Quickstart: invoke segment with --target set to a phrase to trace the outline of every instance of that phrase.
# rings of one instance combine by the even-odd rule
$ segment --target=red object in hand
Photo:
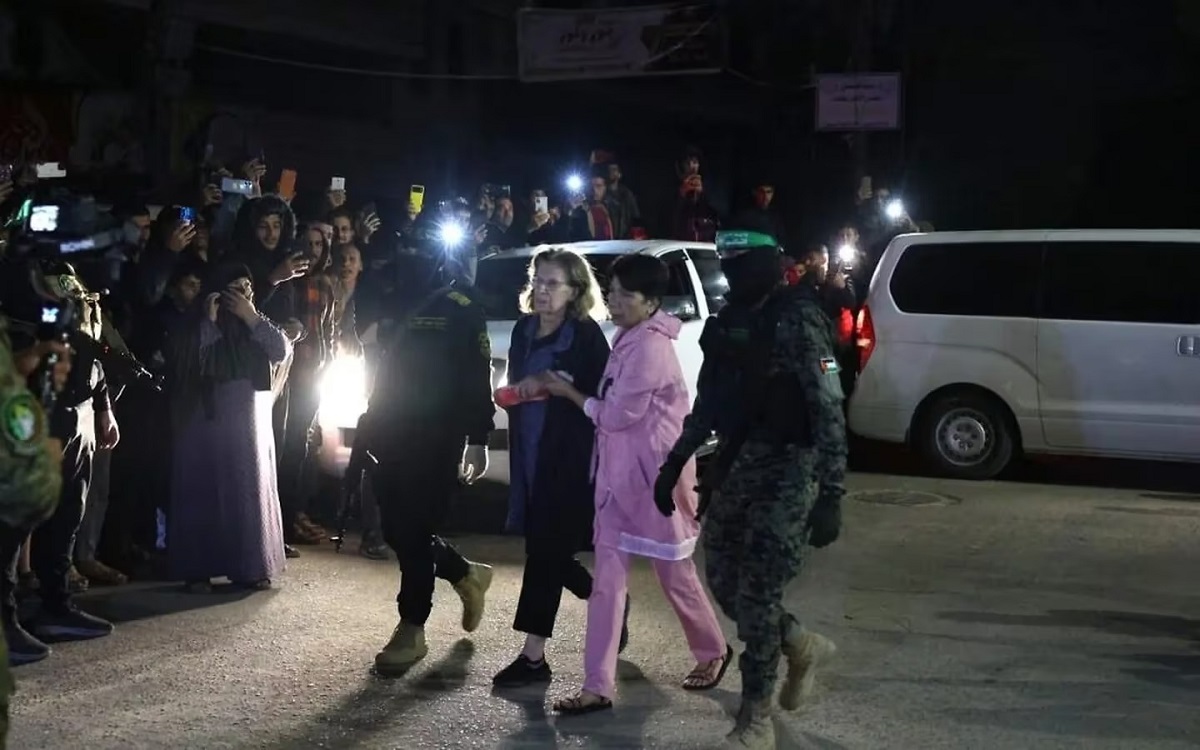
[[[493,397],[497,406],[507,409],[526,402],[545,400],[549,398],[549,391],[542,390],[538,391],[534,396],[527,398],[522,398],[519,388],[515,385],[508,385],[495,390]]]

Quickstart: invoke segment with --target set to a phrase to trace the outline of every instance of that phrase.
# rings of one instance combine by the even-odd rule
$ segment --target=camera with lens
[[[136,382],[159,391],[162,383],[135,358],[114,328],[103,319],[99,306],[100,294],[86,290],[70,260],[98,256],[124,241],[120,223],[89,194],[74,191],[58,180],[38,182],[30,192],[14,198],[17,210],[9,221],[10,237],[5,257],[3,307],[14,332],[23,332],[39,340],[53,340],[67,343],[84,358],[98,359],[117,383],[129,385]]]
[[[9,223],[10,229],[9,253],[19,258],[31,255],[38,258],[49,258],[84,253],[100,253],[121,242],[123,237],[120,225],[109,213],[98,206],[93,196],[77,193],[60,184],[43,182],[36,185],[31,192],[19,198],[17,213]]]

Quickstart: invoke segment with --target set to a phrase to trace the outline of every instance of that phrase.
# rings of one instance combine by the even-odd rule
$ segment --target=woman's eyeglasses
[[[569,284],[560,280],[554,279],[540,279],[535,277],[530,283],[532,288],[536,290],[542,290],[553,293],[569,286]]]

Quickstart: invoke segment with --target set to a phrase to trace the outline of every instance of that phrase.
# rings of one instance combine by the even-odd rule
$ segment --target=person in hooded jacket
[[[654,476],[678,436],[689,407],[688,391],[674,345],[683,324],[659,308],[669,285],[669,270],[661,260],[647,255],[626,255],[613,262],[608,303],[614,324],[620,329],[599,386],[599,396],[589,397],[553,371],[544,375],[544,385],[552,396],[571,401],[595,423],[595,573],[588,608],[582,691],[553,703],[555,712],[580,714],[612,708],[630,567],[633,555],[650,559],[665,594],[681,624],[696,665],[683,681],[684,690],[706,690],[718,686],[732,657],[714,610],[700,581],[692,557],[700,532],[696,519],[695,460],[689,461],[679,474],[670,494],[683,512],[667,518],[654,508]]]
[[[293,244],[296,227],[295,217],[289,205],[278,196],[268,195],[245,202],[237,214],[234,236],[234,248],[228,259],[246,266],[250,271],[254,289],[254,298],[265,316],[283,329],[293,345],[304,335],[303,324],[294,317],[296,286],[292,282],[308,273],[311,263],[307,253],[297,250]],[[286,439],[289,397],[286,392],[291,360],[290,356],[275,368],[272,386],[277,399],[274,414],[275,445],[282,448]],[[298,557],[299,553],[291,544],[299,541],[292,527],[285,527],[288,557]],[[309,532],[305,536],[311,539],[313,534]]]
[[[297,250],[293,245],[296,229],[295,217],[289,205],[277,196],[269,195],[247,201],[239,211],[236,220],[234,248],[229,260],[244,264],[252,274],[255,298],[268,314],[271,307],[290,309],[286,301],[272,302],[276,294],[286,295],[292,291],[283,284],[306,274],[311,263],[306,253]]]

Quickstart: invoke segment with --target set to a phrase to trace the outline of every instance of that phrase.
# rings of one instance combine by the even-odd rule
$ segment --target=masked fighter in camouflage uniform
[[[0,530],[22,536],[31,528],[50,516],[58,502],[62,482],[60,468],[62,446],[49,437],[45,415],[41,406],[27,387],[26,378],[35,368],[48,345],[41,344],[15,355],[11,349],[5,320],[0,316],[0,445]],[[13,689],[6,648],[0,639],[0,750],[6,747],[9,699]],[[54,377],[60,386],[70,360],[64,355]],[[60,355],[66,354],[66,349],[58,345]]]
[[[665,514],[673,511],[669,493],[687,460],[715,430],[720,440],[719,454],[703,479],[702,497],[712,495],[702,533],[708,582],[718,604],[736,624],[745,648],[740,660],[743,702],[726,748],[775,748],[771,706],[781,653],[788,661],[787,677],[778,700],[784,709],[795,710],[811,689],[816,666],[836,652],[832,641],[806,630],[781,604],[785,587],[801,570],[806,545],[821,547],[833,542],[839,534],[847,449],[841,392],[831,324],[812,285],[781,286],[780,251],[773,237],[755,232],[720,232],[717,242],[729,288],[726,307],[707,323],[701,342],[705,357],[692,414],[685,421],[681,437],[662,468],[656,487],[656,502]]]

